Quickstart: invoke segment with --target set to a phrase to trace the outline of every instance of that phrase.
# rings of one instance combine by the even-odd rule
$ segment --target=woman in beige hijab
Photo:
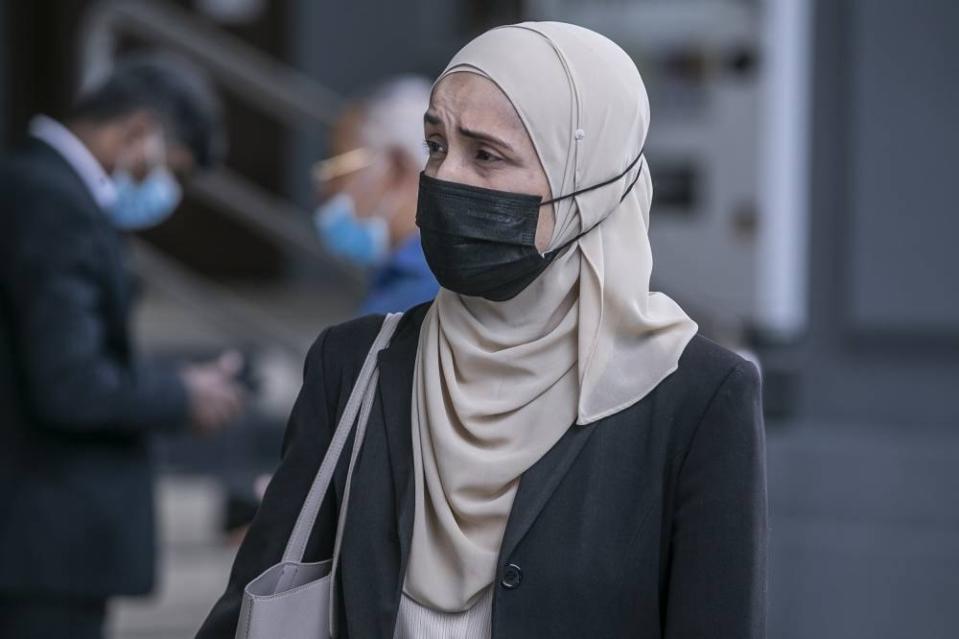
[[[575,637],[721,637],[748,639],[764,636],[766,525],[765,470],[758,373],[753,365],[697,334],[697,326],[669,296],[648,290],[653,259],[647,235],[653,182],[643,149],[650,120],[646,91],[633,61],[613,42],[589,30],[562,23],[525,23],[488,31],[460,50],[437,81],[424,120],[429,159],[421,179],[417,219],[427,260],[443,287],[433,303],[409,310],[380,362],[379,394],[353,477],[351,502],[342,549],[338,595],[341,636],[398,638]],[[281,466],[239,555],[228,588],[198,636],[232,637],[242,586],[278,558],[360,364],[382,320],[365,318],[324,331],[308,357],[303,390],[292,415]],[[345,469],[340,468],[335,499],[326,504],[311,545],[316,557],[329,557]]]

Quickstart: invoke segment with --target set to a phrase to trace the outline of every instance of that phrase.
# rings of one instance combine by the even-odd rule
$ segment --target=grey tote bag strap
[[[365,359],[325,455],[294,526],[281,561],[302,562],[309,537],[314,526],[321,506],[332,480],[335,468],[354,424],[372,381],[376,370],[378,353],[388,345],[402,314],[389,314],[386,318]],[[358,437],[353,449],[355,455],[361,442]],[[338,518],[338,539],[340,535],[341,514]],[[345,510],[345,499],[341,509]]]

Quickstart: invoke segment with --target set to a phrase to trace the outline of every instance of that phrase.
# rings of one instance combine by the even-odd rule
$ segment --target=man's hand
[[[228,423],[238,417],[243,411],[246,399],[244,391],[236,379],[243,366],[243,356],[235,351],[227,351],[215,360],[199,364],[192,364],[182,368],[181,375],[188,392],[191,424],[196,432],[201,435],[211,434],[219,431]]]

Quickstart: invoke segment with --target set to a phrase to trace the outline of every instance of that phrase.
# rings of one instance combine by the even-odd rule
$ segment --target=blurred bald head
[[[416,232],[415,217],[419,177],[427,158],[423,134],[422,119],[429,102],[431,83],[420,76],[401,76],[389,80],[360,95],[345,109],[331,131],[329,156],[333,159],[319,189],[324,200],[340,193],[348,193],[356,204],[356,217],[381,216],[389,221],[391,241],[394,247]]]
[[[366,145],[372,148],[391,149],[403,152],[412,163],[417,166],[417,173],[421,170],[427,158],[422,125],[422,117],[429,104],[431,83],[424,78],[417,76],[401,76],[378,86],[361,101],[363,115],[361,125],[361,133]]]

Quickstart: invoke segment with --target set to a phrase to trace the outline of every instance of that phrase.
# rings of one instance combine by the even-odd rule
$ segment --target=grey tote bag
[[[236,634],[236,639],[319,639],[335,634],[333,608],[335,576],[349,500],[352,473],[362,444],[378,381],[377,356],[389,343],[402,314],[391,314],[386,317],[360,371],[326,453],[297,519],[280,562],[265,571],[245,587]],[[355,422],[356,434],[349,466],[345,491],[339,513],[332,559],[310,563],[302,562],[307,542],[330,484],[338,461]]]

